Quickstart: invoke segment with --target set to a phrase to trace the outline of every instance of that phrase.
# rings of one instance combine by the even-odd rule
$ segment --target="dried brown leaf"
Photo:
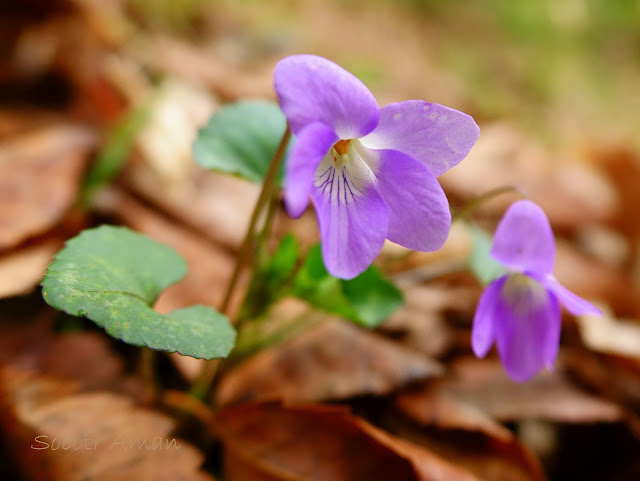
[[[478,408],[461,400],[451,393],[440,389],[438,382],[426,385],[421,391],[402,394],[396,398],[396,406],[405,414],[425,426],[432,426],[442,429],[471,431],[483,433],[498,440],[510,442],[514,439],[511,432]]]
[[[485,125],[480,138],[465,161],[441,177],[442,183],[448,191],[464,198],[471,198],[492,189],[508,185],[516,185],[522,189],[545,210],[554,226],[570,228],[586,223],[610,219],[617,208],[619,199],[613,185],[602,172],[580,161],[568,161],[564,153],[552,153],[535,141],[505,124]],[[501,213],[508,204],[513,201],[513,197],[503,196],[486,204],[484,208]]]
[[[415,433],[410,438],[429,447],[447,459],[465,467],[477,475],[488,479],[541,480],[547,479],[539,462],[529,449],[517,440],[513,433],[478,408],[458,398],[452,393],[440,388],[441,384],[436,380],[420,391],[404,394],[396,398],[396,405],[403,413],[423,426],[431,429],[422,433],[411,430]],[[434,433],[434,427],[438,433],[447,432],[448,436],[440,436]]]
[[[627,315],[640,317],[640,289],[634,285],[631,278],[623,272],[604,263],[589,258],[577,250],[575,246],[565,241],[557,240],[557,255],[554,273],[558,280],[569,289],[586,298],[605,302],[614,308],[616,312]]]
[[[441,283],[432,282],[427,285],[416,285],[406,288],[403,292],[405,304],[387,319],[381,327],[383,331],[392,332],[396,337],[401,333],[403,343],[420,351],[432,357],[440,357],[452,346],[454,334],[450,325],[446,322],[445,313],[453,312],[471,315],[477,301],[477,289],[461,286],[455,287]]]
[[[62,240],[52,239],[41,242],[7,254],[0,257],[0,298],[10,297],[27,294],[33,290],[43,278],[46,268],[51,261],[55,253],[59,250],[62,245]]]
[[[61,125],[47,128],[22,136],[0,145],[0,249],[6,249],[16,245],[27,238],[44,232],[56,225],[72,205],[80,184],[80,180],[89,149],[93,147],[95,139],[91,132],[82,127]]]
[[[62,122],[64,118],[56,116],[52,111],[30,107],[16,107],[8,108],[0,108],[0,141],[4,142],[12,137],[25,134],[36,129],[42,128],[55,122]]]
[[[81,331],[65,334],[55,335],[49,341],[39,355],[36,368],[41,372],[61,378],[78,381],[83,390],[103,389],[118,390],[126,380],[123,375],[123,362],[110,348],[106,337],[98,333]]]
[[[135,163],[124,173],[124,180],[128,187],[162,211],[225,246],[238,247],[245,233],[246,224],[238,219],[249,219],[254,205],[259,193],[259,186],[232,176],[205,171],[197,167],[191,172],[191,176],[178,183],[174,182],[169,185],[149,167],[141,163]]]
[[[203,457],[196,449],[170,434],[175,422],[163,414],[135,407],[130,399],[120,395],[100,392],[79,394],[73,394],[73,387],[63,382],[6,368],[1,372],[3,425],[11,436],[13,453],[21,467],[35,479],[68,481],[89,479],[103,481],[114,480],[155,480],[212,480],[209,476],[198,470]]]
[[[608,399],[616,400],[624,405],[636,406],[640,405],[640,362],[632,358],[578,349],[574,349],[565,354],[566,369],[583,384]],[[635,431],[640,435],[640,422],[631,418],[632,426],[636,422]]]
[[[232,63],[224,60],[221,56],[212,54],[182,41],[164,36],[149,36],[140,38],[129,44],[126,53],[143,65],[154,70],[186,79],[190,82],[201,87],[212,90],[225,99],[233,100],[243,98],[268,98],[273,96],[272,81],[272,64],[264,65],[262,71],[256,73],[255,66],[251,74],[244,72]]]
[[[103,389],[114,390],[128,390],[136,386],[123,376],[123,363],[110,348],[106,337],[95,332],[75,332],[63,334],[53,334],[47,323],[41,322],[27,325],[11,327],[3,326],[0,337],[0,363],[22,369],[35,370],[42,373],[74,381],[81,390]]]
[[[516,421],[531,418],[563,423],[579,423],[618,422],[623,420],[625,415],[622,409],[615,404],[580,390],[570,384],[558,366],[554,372],[544,372],[526,383],[516,383],[507,376],[502,365],[496,360],[478,360],[471,358],[462,358],[454,364],[451,375],[441,381],[438,387],[439,391],[449,393],[467,405],[472,406],[500,421]]]
[[[284,406],[277,403],[262,403],[228,408],[218,413],[212,423],[212,428],[223,440],[225,447],[225,468],[228,481],[300,481],[304,480],[313,481],[370,481],[394,479],[432,481],[478,481],[476,477],[424,449],[389,434],[352,415],[342,407],[304,406]]]
[[[448,431],[425,429],[412,423],[395,421],[391,425],[395,433],[432,452],[458,467],[472,473],[476,479],[491,481],[544,481],[546,478],[536,458],[516,442],[506,442],[491,438],[477,432]]]
[[[385,394],[408,383],[438,375],[443,371],[441,366],[420,353],[342,320],[330,319],[316,326],[278,346],[263,350],[234,369],[224,377],[217,392],[217,400],[222,404],[277,397],[290,401],[312,401],[347,398],[362,395],[378,395]]]
[[[637,221],[637,213],[640,208],[640,171],[640,154],[635,152],[626,145],[620,144],[607,148],[601,148],[593,153],[599,163],[606,172],[613,183],[620,198],[619,207],[616,212],[613,222],[617,229],[631,240],[632,246],[636,246],[640,237],[640,225]]]
[[[579,316],[577,320],[580,330],[581,337],[585,346],[595,351],[627,357],[640,363],[640,321],[629,319],[616,319],[610,314],[606,314],[601,316],[587,315]]]

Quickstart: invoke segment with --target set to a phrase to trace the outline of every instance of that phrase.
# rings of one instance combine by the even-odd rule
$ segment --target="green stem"
[[[247,230],[236,259],[236,263],[225,293],[220,309],[223,314],[228,315],[232,297],[241,273],[253,250],[257,223],[265,207],[270,202],[276,177],[291,135],[290,129],[287,127],[272,159],[264,180],[261,191],[251,216]],[[200,399],[205,399],[215,380],[221,360],[212,360],[205,363],[191,388],[191,395]]]
[[[268,243],[272,225],[277,211],[278,200],[276,195],[272,191],[272,194],[267,206],[267,210],[265,220],[262,228],[258,236],[258,245],[264,247],[263,253],[268,253]]]
[[[261,213],[270,200],[273,189],[273,185],[287,146],[291,134],[288,126],[274,155],[266,176],[258,199],[255,205],[243,242],[239,251],[234,270],[230,281],[227,287],[220,310],[224,314],[228,314],[229,307],[232,295],[243,267],[249,259],[249,255],[252,250],[256,226]]]
[[[245,334],[230,357],[225,360],[229,362],[229,365],[225,364],[225,368],[234,366],[255,353],[259,351],[281,343],[301,331],[305,330],[318,324],[327,318],[327,314],[316,311],[309,307],[304,313],[295,317],[273,332],[263,335],[252,333]]]
[[[256,244],[257,246],[250,270],[251,275],[247,283],[249,287],[246,291],[235,319],[236,329],[239,333],[248,317],[255,317],[256,313],[251,307],[251,297],[254,293],[254,289],[259,266],[267,262],[269,254],[268,243],[270,236],[272,223],[277,209],[278,199],[277,193],[273,193],[268,204],[263,225],[257,236]]]

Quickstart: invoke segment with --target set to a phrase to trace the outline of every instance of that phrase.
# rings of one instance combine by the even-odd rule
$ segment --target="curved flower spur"
[[[364,271],[375,259],[387,239],[413,250],[434,251],[444,244],[450,229],[451,217],[447,199],[436,178],[465,158],[479,136],[479,128],[471,116],[450,108],[417,100],[395,103],[379,108],[374,97],[362,82],[345,70],[325,58],[309,55],[297,55],[280,60],[275,71],[275,90],[291,130],[297,139],[290,153],[285,170],[285,205],[290,216],[299,217],[306,210],[311,196],[317,215],[321,234],[323,258],[328,271],[336,277],[350,279]]]
[[[511,205],[496,228],[491,256],[509,270],[507,274],[493,281],[482,294],[473,322],[472,347],[477,357],[485,357],[495,339],[499,354],[509,376],[516,381],[526,381],[544,367],[552,368],[558,353],[561,327],[560,301],[572,314],[600,314],[599,309],[559,284],[552,274],[555,258],[555,242],[552,230],[544,211],[532,201],[522,200]]]

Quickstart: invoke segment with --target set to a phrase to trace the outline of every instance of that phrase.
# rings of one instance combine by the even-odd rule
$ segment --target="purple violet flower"
[[[528,380],[544,367],[551,369],[557,356],[559,346],[561,326],[560,301],[573,314],[601,314],[599,309],[562,286],[552,274],[555,257],[555,242],[552,230],[544,211],[532,201],[522,200],[511,205],[498,225],[494,237],[491,256],[511,272],[491,282],[482,295],[474,317],[472,335],[472,348],[477,357],[485,357],[495,339],[499,354],[509,376],[516,381],[521,382]]]
[[[288,159],[285,171],[285,205],[290,216],[299,217],[305,210],[311,197],[317,214],[322,242],[323,259],[328,270],[334,276],[347,279],[357,276],[371,264],[387,239],[413,250],[432,251],[440,248],[448,236],[451,220],[447,199],[436,177],[457,164],[467,155],[479,136],[479,128],[470,116],[450,108],[417,100],[395,103],[379,108],[374,97],[359,79],[327,59],[310,55],[297,55],[280,60],[275,70],[275,90],[291,130],[297,138]]]

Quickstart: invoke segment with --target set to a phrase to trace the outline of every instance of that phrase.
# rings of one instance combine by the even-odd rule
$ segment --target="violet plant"
[[[279,105],[265,101],[246,101],[224,106],[202,130],[194,144],[194,157],[203,167],[263,183],[219,311],[207,306],[192,306],[162,315],[152,308],[161,291],[185,275],[185,262],[171,249],[123,227],[104,226],[84,231],[56,255],[43,281],[43,294],[48,304],[77,316],[85,316],[125,343],[211,360],[222,359],[227,363],[207,362],[191,392],[203,398],[230,363],[265,345],[264,339],[248,340],[247,327],[262,323],[271,304],[285,296],[298,296],[314,307],[370,328],[376,326],[402,303],[401,292],[372,264],[387,239],[415,251],[439,250],[447,238],[452,220],[448,201],[436,177],[463,161],[479,136],[479,128],[469,115],[447,107],[419,100],[395,103],[379,108],[372,94],[358,78],[327,59],[310,55],[297,55],[283,59],[276,67],[274,84]],[[593,312],[592,306],[560,286],[551,275],[554,251],[553,236],[543,211],[530,202],[515,203],[499,226],[492,254],[512,272],[491,283],[481,300],[473,328],[473,346],[477,355],[485,355],[495,339],[510,376],[523,381],[556,358],[559,338],[559,299],[573,312]],[[272,254],[265,248],[282,184],[285,207],[290,216],[300,217],[312,199],[319,225],[321,244],[303,253],[294,236],[285,236]],[[251,278],[241,307],[233,320],[227,316],[240,274],[248,263]]]

